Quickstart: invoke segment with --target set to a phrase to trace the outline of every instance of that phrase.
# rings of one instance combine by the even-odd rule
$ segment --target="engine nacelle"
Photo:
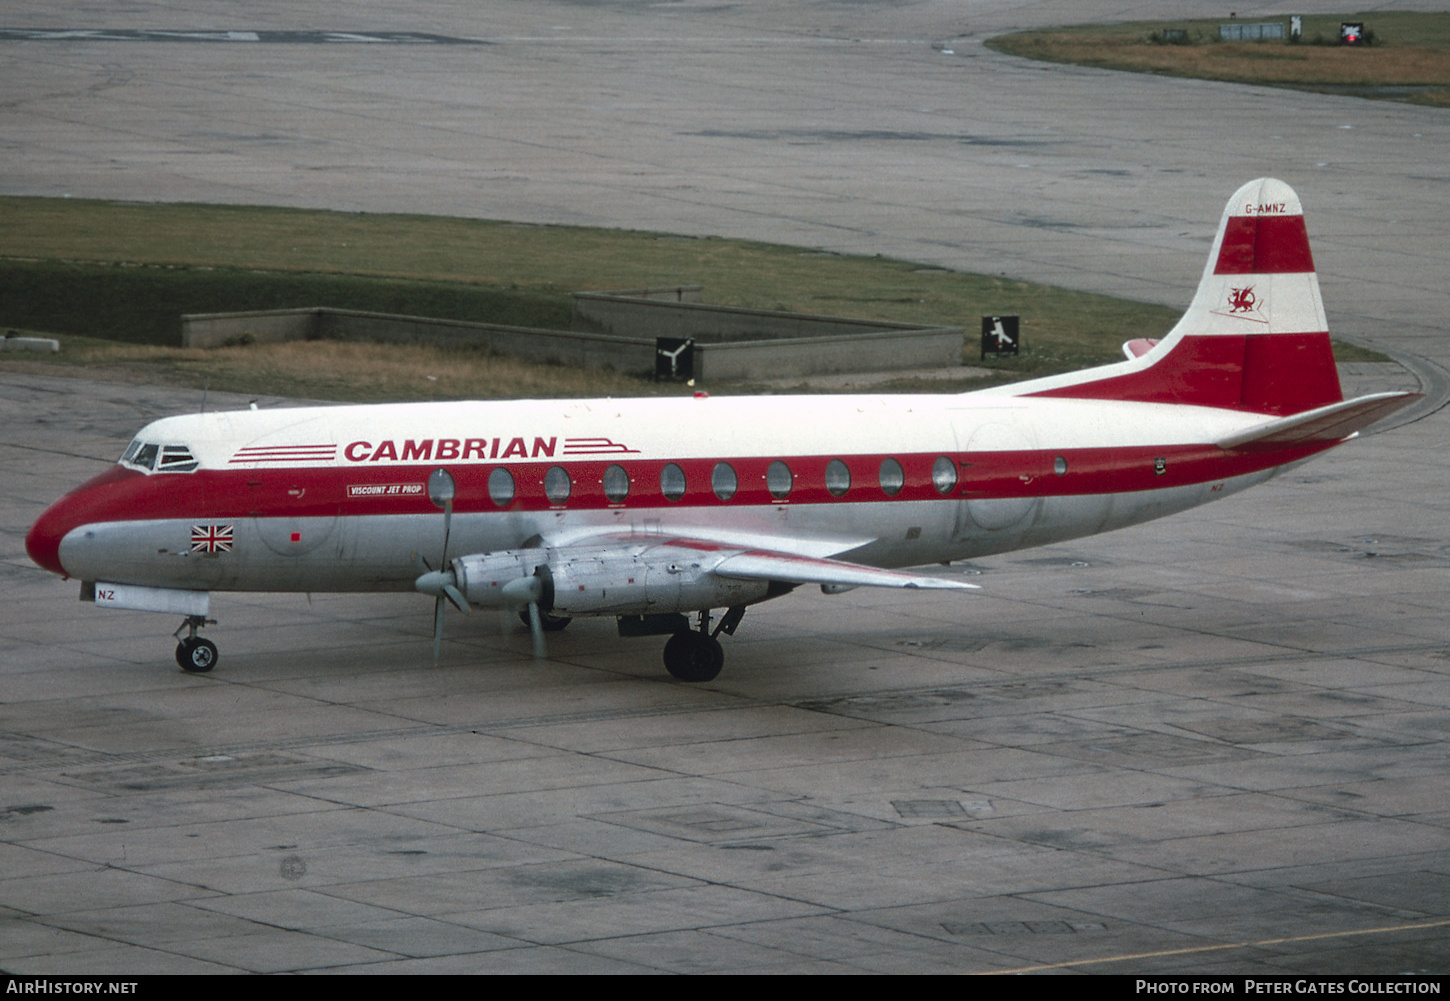
[[[511,602],[505,600],[501,592],[505,584],[534,575],[536,568],[546,563],[549,551],[542,549],[504,551],[464,556],[453,560],[452,564],[458,586],[470,604],[486,607],[503,607]]]
[[[465,556],[451,561],[458,586],[471,604],[498,608],[513,603],[503,595],[504,586],[530,576],[541,576],[544,585],[539,607],[545,612],[567,617],[587,615],[635,615],[682,612],[750,604],[777,593],[767,581],[742,580],[716,576],[710,571],[719,558],[678,547],[648,546],[633,552],[610,548],[575,550],[526,549]]]
[[[717,559],[700,560],[699,554],[684,550],[662,552],[663,547],[633,554],[602,550],[551,560],[543,571],[552,582],[552,614],[567,616],[590,615],[635,615],[682,612],[749,604],[769,597],[770,582],[719,577],[710,571]]]

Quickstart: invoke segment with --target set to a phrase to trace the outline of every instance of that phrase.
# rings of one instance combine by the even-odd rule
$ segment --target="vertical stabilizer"
[[[1342,400],[1342,396],[1300,201],[1292,189],[1281,181],[1265,178],[1245,184],[1229,200],[1193,303],[1171,333],[1153,348],[1126,362],[1005,388],[1014,395],[1130,400],[1189,404],[1281,415],[1294,414]]]

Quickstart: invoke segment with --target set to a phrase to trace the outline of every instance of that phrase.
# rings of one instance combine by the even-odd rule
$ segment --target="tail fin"
[[[1012,395],[1170,402],[1286,416],[1343,400],[1300,202],[1292,189],[1281,181],[1265,178],[1246,183],[1229,200],[1194,301],[1170,334],[1145,351],[1145,342],[1134,342],[1141,354],[1128,361],[1081,372],[1035,380],[1000,390]]]

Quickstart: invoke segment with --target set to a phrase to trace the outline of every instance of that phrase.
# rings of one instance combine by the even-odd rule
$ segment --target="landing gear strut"
[[[218,659],[218,650],[214,643],[197,635],[198,628],[208,624],[215,624],[217,620],[212,620],[199,615],[192,615],[187,618],[174,634],[179,641],[176,651],[176,659],[179,666],[188,673],[203,673],[211,671]],[[184,630],[188,632],[186,638],[182,639],[181,634]]]
[[[664,647],[663,658],[668,672],[678,680],[690,682],[707,682],[717,677],[723,667],[724,657],[723,649],[717,637],[722,632],[732,636],[744,614],[745,606],[734,606],[729,609],[712,632],[710,628],[710,610],[699,611],[699,630],[683,629],[673,634]]]

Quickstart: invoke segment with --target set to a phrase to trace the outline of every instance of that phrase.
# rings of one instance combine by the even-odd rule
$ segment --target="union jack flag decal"
[[[191,533],[191,553],[208,553],[231,552],[233,543],[233,525],[193,525]]]

